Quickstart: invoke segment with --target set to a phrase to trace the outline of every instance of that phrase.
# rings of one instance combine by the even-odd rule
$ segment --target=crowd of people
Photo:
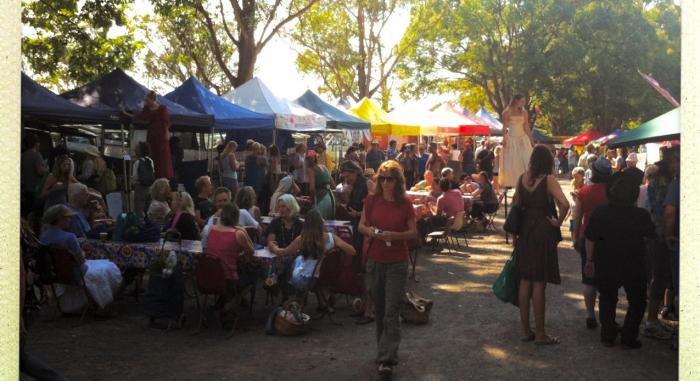
[[[637,154],[620,149],[598,156],[595,147],[589,144],[578,163],[590,163],[582,179],[580,166],[573,170],[575,204],[572,216],[572,236],[576,250],[581,254],[583,292],[586,308],[586,326],[592,330],[599,325],[595,317],[596,296],[599,301],[599,315],[602,344],[613,346],[619,329],[622,333],[622,344],[630,349],[642,346],[637,337],[645,312],[647,316],[643,331],[646,337],[665,340],[678,337],[674,329],[660,323],[658,316],[677,318],[678,274],[678,239],[680,154],[677,147],[663,149],[661,161],[648,165],[643,172],[638,166]],[[623,327],[618,327],[614,320],[618,288],[624,287],[629,304],[628,313]]]
[[[572,234],[576,250],[581,254],[587,327],[594,329],[600,320],[602,343],[613,346],[620,331],[625,348],[639,348],[637,332],[646,308],[645,336],[669,339],[672,333],[660,323],[657,314],[663,302],[663,317],[674,313],[673,302],[678,293],[678,253],[679,161],[677,151],[667,150],[662,160],[643,171],[636,168],[637,154],[620,150],[599,156],[592,145],[577,159],[575,150],[560,149],[553,152],[542,144],[526,149],[532,138],[527,134],[509,134],[501,145],[466,138],[461,148],[458,143],[402,144],[392,140],[384,152],[374,140],[367,147],[353,143],[339,163],[320,141],[310,150],[301,143],[286,158],[278,148],[249,140],[242,151],[234,140],[219,145],[214,174],[197,177],[193,195],[179,188],[174,178],[178,160],[177,145],[170,147],[168,112],[149,93],[143,113],[134,115],[150,121],[148,140],[137,144],[130,174],[134,216],[155,226],[159,232],[177,232],[182,240],[200,240],[206,255],[219,258],[230,287],[221,304],[222,320],[229,326],[236,319],[236,296],[262,275],[251,263],[256,244],[261,243],[277,256],[274,269],[264,273],[277,279],[284,300],[318,274],[312,270],[324,253],[336,248],[348,255],[361,254],[366,289],[364,307],[354,315],[358,324],[376,322],[378,349],[378,372],[386,377],[397,363],[400,338],[399,309],[407,280],[409,247],[435,229],[443,228],[462,213],[486,224],[488,215],[497,211],[502,184],[498,180],[507,166],[506,186],[515,188],[514,205],[526,211],[515,245],[523,339],[542,345],[559,343],[559,339],[545,332],[545,284],[561,282],[556,251],[570,206],[555,176],[559,173],[571,173],[574,190]],[[61,247],[74,255],[100,309],[105,311],[124,282],[118,268],[112,262],[86,260],[78,240],[110,234],[116,223],[107,217],[104,199],[107,167],[99,151],[87,149],[76,176],[74,159],[67,155],[57,157],[51,171],[41,156],[37,139],[27,134],[22,159],[22,215],[38,234],[42,245]],[[347,241],[334,233],[324,233],[324,220],[349,220],[354,234]],[[614,318],[618,287],[625,287],[630,307],[623,326],[618,328]],[[426,209],[415,208],[408,191],[428,196]],[[526,119],[526,114],[514,112],[505,121],[514,126]],[[529,157],[526,163],[512,164],[515,154]],[[535,331],[530,326],[530,301],[534,307]],[[596,294],[599,298],[599,319],[595,317]],[[514,179],[513,166],[525,166]],[[265,229],[262,216],[274,217]]]

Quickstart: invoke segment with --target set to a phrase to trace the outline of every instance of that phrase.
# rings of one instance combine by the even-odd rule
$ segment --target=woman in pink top
[[[460,212],[464,212],[464,203],[462,197],[462,192],[458,189],[451,189],[451,181],[447,178],[441,179],[439,184],[443,194],[437,198],[437,208],[436,215],[444,215],[448,218],[454,217]]]
[[[219,224],[213,225],[208,235],[206,255],[220,258],[227,282],[227,293],[224,297],[224,307],[222,313],[222,321],[231,322],[235,319],[235,312],[238,306],[231,303],[237,292],[250,285],[254,285],[255,276],[239,270],[238,266],[241,255],[252,256],[254,252],[254,246],[245,230],[237,227],[239,216],[239,208],[234,204],[226,204],[221,210]]]

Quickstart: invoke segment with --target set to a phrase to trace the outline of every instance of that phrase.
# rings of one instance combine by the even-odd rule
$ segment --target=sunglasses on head
[[[381,182],[393,182],[397,180],[393,177],[389,176],[378,176],[378,181]]]

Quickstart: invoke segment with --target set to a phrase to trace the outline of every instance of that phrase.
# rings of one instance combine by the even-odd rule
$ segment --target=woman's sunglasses
[[[397,180],[393,177],[389,176],[378,176],[378,181],[381,182],[394,182]]]

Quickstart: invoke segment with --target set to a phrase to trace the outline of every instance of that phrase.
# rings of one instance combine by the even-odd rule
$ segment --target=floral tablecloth
[[[200,241],[193,241],[183,240],[181,247],[175,243],[171,242],[167,242],[162,250],[166,253],[161,253],[162,242],[146,243],[136,243],[109,241],[103,242],[99,240],[89,239],[82,239],[80,242],[87,259],[108,259],[122,269],[131,268],[146,269],[155,261],[161,258],[172,250],[177,250],[179,263],[182,263],[183,270],[189,270],[194,269],[196,257],[202,254],[202,247]]]

